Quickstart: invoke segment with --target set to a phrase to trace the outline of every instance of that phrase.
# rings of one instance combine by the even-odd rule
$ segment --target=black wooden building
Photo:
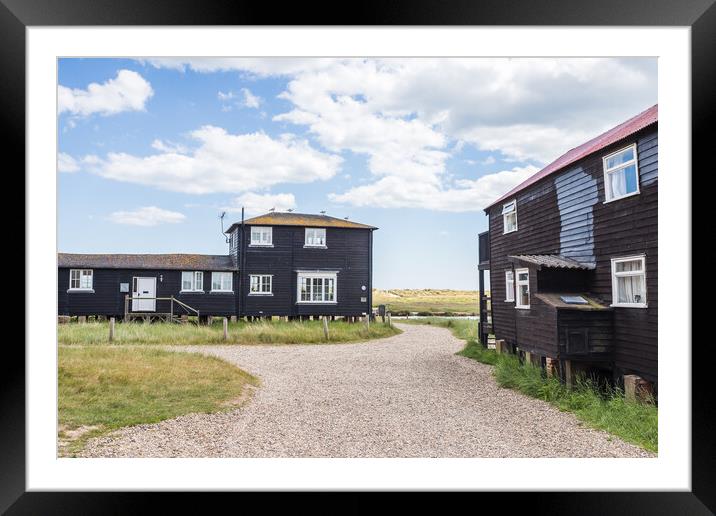
[[[490,331],[509,348],[523,352],[537,363],[555,362],[564,377],[566,371],[603,371],[618,378],[625,374],[636,374],[656,384],[658,377],[657,367],[658,187],[658,106],[653,107],[570,151],[492,203],[485,211],[489,218],[489,231],[480,235],[480,286],[484,292],[484,270],[490,271],[491,328],[484,324],[483,332]],[[481,293],[481,317],[487,322],[487,306]]]
[[[181,307],[185,305],[205,316],[297,317],[321,315],[355,317],[370,314],[372,283],[372,244],[375,227],[329,216],[276,212],[235,223],[228,229],[229,251],[227,255],[163,254],[58,254],[58,314],[73,316],[123,316],[126,310],[132,313],[191,315],[196,313]],[[171,301],[163,299],[173,297],[179,302],[173,306]]]

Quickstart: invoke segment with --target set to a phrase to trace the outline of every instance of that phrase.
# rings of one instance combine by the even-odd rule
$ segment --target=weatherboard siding
[[[612,300],[611,258],[646,254],[647,308],[613,308],[614,362],[619,373],[633,372],[656,381],[657,366],[658,190],[658,145],[657,126],[653,125],[607,147],[528,187],[516,195],[518,231],[503,235],[502,202],[489,209],[490,261],[493,327],[497,338],[536,350],[554,347],[548,344],[538,344],[537,339],[552,338],[544,326],[551,323],[542,318],[534,318],[514,308],[514,302],[505,302],[505,270],[519,267],[508,260],[509,255],[532,254],[560,254],[594,266],[594,270],[576,273],[531,269],[530,277],[532,292],[586,291],[609,305]],[[603,167],[603,157],[636,142],[641,194],[605,203]],[[568,274],[573,274],[575,285],[570,289]],[[545,275],[532,284],[533,275]],[[542,309],[532,301],[536,313]]]
[[[326,248],[305,248],[305,227],[295,226],[273,226],[272,235],[273,247],[244,247],[245,257],[242,278],[242,314],[250,316],[273,315],[360,315],[370,311],[368,292],[370,282],[370,239],[371,229],[326,228]],[[297,303],[297,270],[337,271],[337,303],[307,304]],[[249,294],[249,276],[256,274],[272,274],[272,296]],[[250,225],[245,228],[245,237],[250,238]],[[368,298],[365,302],[360,301],[362,297]],[[361,286],[366,286],[366,291],[361,290]]]
[[[132,277],[157,277],[157,297],[173,297],[200,311],[201,315],[229,316],[236,315],[235,296],[230,293],[211,292],[211,271],[204,271],[204,293],[181,293],[181,270],[113,269],[93,269],[93,293],[68,291],[69,283],[69,268],[58,268],[58,315],[91,315],[120,316],[124,315],[125,295],[131,295]],[[155,313],[170,313],[170,302],[157,300]],[[120,292],[120,283],[129,283],[130,292],[126,293]],[[185,312],[175,304],[175,313],[180,315]],[[234,289],[237,281],[237,274],[233,273]]]

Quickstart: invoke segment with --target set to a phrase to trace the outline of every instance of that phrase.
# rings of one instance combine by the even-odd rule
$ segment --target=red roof
[[[499,198],[486,207],[486,211],[491,207],[544,178],[587,156],[604,148],[658,121],[658,103],[643,112],[579,146],[570,150]]]

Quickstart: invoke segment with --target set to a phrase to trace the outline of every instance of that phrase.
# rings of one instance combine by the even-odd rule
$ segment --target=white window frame
[[[507,203],[503,204],[502,212],[503,218],[503,234],[506,234],[518,231],[517,208],[517,203],[516,199],[515,199]],[[507,230],[507,219],[508,215],[514,215],[514,229]],[[508,206],[512,206],[512,210],[507,210]]]
[[[272,226],[250,226],[250,247],[273,247],[272,232]],[[256,229],[259,233],[259,237],[258,241],[254,240],[254,232]],[[263,234],[267,234],[268,238],[264,242]]]
[[[297,300],[296,304],[337,304],[338,295],[337,280],[337,273],[333,272],[330,273],[326,272],[312,272],[310,273],[302,272],[297,273]],[[303,278],[313,280],[314,278],[329,279],[333,279],[333,301],[317,300],[312,299],[310,300],[301,300],[301,284]],[[313,298],[313,289],[311,286],[311,298]],[[325,293],[325,285],[323,282],[322,285],[323,290]],[[311,280],[311,285],[314,283]]]
[[[233,273],[226,271],[212,271],[211,276],[211,293],[233,293]],[[218,289],[214,289],[214,281],[215,275],[220,275],[223,277],[229,277],[229,289],[224,288],[223,282],[220,279],[219,283],[222,288]]]
[[[203,285],[204,275],[203,271],[182,271],[181,280],[181,288],[180,293],[204,293]],[[191,289],[184,289],[184,274],[191,274]]]
[[[648,308],[646,264],[646,256],[642,254],[632,256],[613,258],[611,260],[612,288],[612,307],[635,308]],[[618,277],[643,276],[644,294],[644,302],[636,303],[622,303],[618,301]],[[636,261],[641,261],[641,271],[628,271],[616,272],[616,264],[621,262]]]
[[[636,143],[630,145],[603,157],[604,183],[605,200],[604,204],[640,194],[640,176],[638,164],[637,149]],[[609,175],[626,168],[634,164],[636,176],[636,191],[628,193],[624,195],[616,197],[609,197],[610,188],[608,187],[609,183]],[[629,161],[608,169],[607,164],[608,159],[632,148],[633,159]]]
[[[315,228],[313,227],[309,228],[305,228],[304,247],[327,248],[326,241],[326,228]],[[315,242],[316,238],[316,232],[323,232],[323,243],[320,244],[314,243],[309,243],[309,232],[313,232],[313,241]]]
[[[515,280],[514,271],[510,269],[505,271],[505,285],[506,289],[505,294],[505,302],[515,302]]]
[[[249,296],[273,296],[272,285],[272,281],[273,275],[267,274],[250,274],[249,277]],[[263,278],[269,278],[268,284],[269,286],[269,292],[259,291],[256,292],[251,290],[253,281],[254,278],[258,278],[259,289],[264,285]]]
[[[68,292],[83,292],[92,293],[94,292],[93,285],[93,269],[70,269],[69,276]],[[76,279],[78,286],[76,287],[72,287],[73,279],[73,275],[74,271],[78,273],[78,277]],[[90,278],[89,282],[89,286],[82,286],[82,279],[87,276]]]
[[[530,309],[531,298],[531,294],[529,282],[530,278],[530,272],[528,268],[522,268],[518,269],[515,269],[515,309]],[[528,304],[524,305],[520,303],[520,286],[525,284],[527,285],[527,291],[529,300]],[[523,273],[527,273],[527,280],[519,280],[519,275]]]

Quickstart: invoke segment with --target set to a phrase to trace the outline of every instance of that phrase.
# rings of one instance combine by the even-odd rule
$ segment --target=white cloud
[[[86,116],[96,113],[104,115],[109,115],[127,111],[139,111],[144,110],[146,101],[153,95],[153,90],[149,82],[136,72],[124,69],[119,70],[116,77],[108,80],[102,84],[92,83],[88,85],[87,89],[73,89],[60,85],[58,87],[58,113],[68,112],[73,115]]]
[[[234,199],[232,205],[225,208],[228,212],[240,212],[243,206],[247,216],[251,216],[265,213],[272,209],[279,211],[285,211],[296,208],[296,203],[294,195],[290,193],[268,194],[262,194],[249,192]]]
[[[171,153],[184,154],[188,152],[187,148],[183,145],[158,139],[155,139],[151,144],[152,148],[163,153]]]
[[[77,172],[80,168],[79,164],[76,159],[69,155],[65,153],[58,153],[57,168],[59,172],[64,172],[68,173]]]
[[[374,183],[353,188],[342,194],[330,194],[329,197],[333,202],[350,204],[356,206],[391,208],[420,208],[440,211],[455,212],[480,211],[497,198],[536,172],[538,168],[530,165],[486,175],[474,180],[463,179],[456,181],[454,186],[445,188],[441,186],[417,181],[413,182],[394,176],[387,176]]]
[[[83,160],[91,171],[109,179],[157,187],[165,190],[196,194],[245,192],[269,187],[281,183],[304,183],[329,179],[335,175],[343,159],[336,155],[324,153],[312,148],[306,140],[297,138],[273,139],[264,133],[230,134],[220,127],[204,126],[189,134],[199,145],[185,154],[164,151],[148,156],[137,156],[125,153],[110,153],[103,159],[89,155]]]
[[[304,126],[319,143],[334,153],[354,152],[366,157],[372,183],[331,195],[334,200],[347,203],[376,206],[421,206],[455,211],[476,209],[505,192],[531,169],[527,164],[543,166],[570,149],[657,102],[656,78],[658,65],[654,58],[492,58],[266,59],[242,58],[234,59],[189,59],[151,60],[151,65],[203,72],[230,70],[246,73],[249,77],[286,76],[290,81],[280,97],[293,103],[291,110],[273,117],[274,121]],[[453,183],[449,160],[468,146],[493,153],[521,167],[466,182]],[[474,164],[478,167],[490,165],[489,160]]]
[[[243,106],[250,108],[258,109],[260,105],[261,101],[260,97],[255,95],[247,88],[242,88],[241,90],[244,97],[243,102]]]
[[[131,225],[148,227],[168,223],[179,223],[185,220],[186,217],[182,213],[161,209],[155,206],[148,206],[139,208],[133,211],[120,211],[114,212],[108,216],[110,221],[119,224]]]
[[[233,91],[225,92],[219,91],[217,95],[218,99],[223,102],[222,109],[224,111],[230,111],[234,105],[240,107],[255,109],[259,108],[262,101],[261,97],[255,95],[247,88],[242,88],[240,94],[234,93]]]

